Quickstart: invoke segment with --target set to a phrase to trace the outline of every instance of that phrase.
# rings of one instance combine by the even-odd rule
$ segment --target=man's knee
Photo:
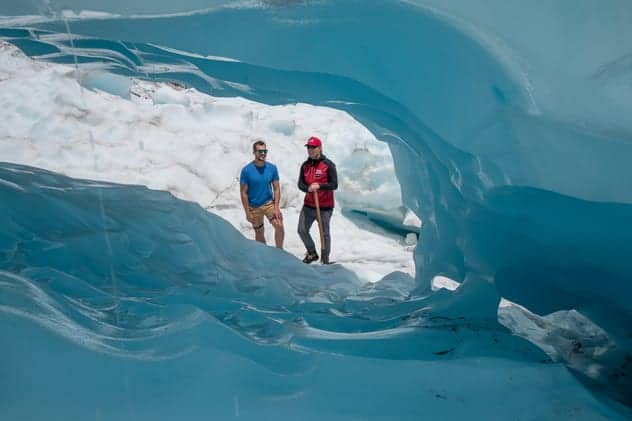
[[[273,217],[269,219],[270,223],[272,224],[275,229],[282,229],[283,227],[283,222],[281,218],[277,218]]]

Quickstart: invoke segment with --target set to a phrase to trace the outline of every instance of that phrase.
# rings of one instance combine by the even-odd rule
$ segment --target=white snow
[[[304,142],[312,135],[320,137],[324,144],[324,153],[336,163],[339,175],[339,189],[336,193],[337,207],[332,220],[332,259],[357,273],[361,279],[373,282],[396,270],[414,275],[413,250],[416,243],[411,238],[389,235],[363,221],[352,221],[341,213],[342,208],[379,210],[395,214],[401,213],[402,199],[389,148],[346,113],[333,109],[302,104],[270,106],[239,98],[217,98],[173,84],[134,80],[88,69],[78,73],[74,67],[32,61],[9,43],[1,43],[0,48],[0,150],[1,160],[43,168],[78,178],[144,185],[152,189],[167,190],[179,198],[199,203],[202,207],[223,217],[249,238],[255,238],[251,226],[245,219],[239,196],[239,174],[242,166],[252,160],[251,145],[257,139],[265,140],[270,151],[268,160],[278,166],[281,180],[282,196],[281,204],[285,222],[287,251],[302,259],[304,249],[296,232],[298,217],[304,195],[296,186],[299,167],[306,157]],[[405,224],[420,227],[421,221],[409,210],[405,215]],[[269,244],[273,244],[273,229],[266,223],[266,235]],[[317,224],[311,230],[318,244]]]

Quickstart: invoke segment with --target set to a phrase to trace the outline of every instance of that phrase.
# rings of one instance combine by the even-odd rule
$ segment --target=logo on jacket
[[[315,173],[315,177],[318,178],[320,178],[322,175],[322,170],[318,169],[316,169]]]

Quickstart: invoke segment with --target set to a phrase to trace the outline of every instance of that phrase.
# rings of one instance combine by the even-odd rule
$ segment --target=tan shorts
[[[263,219],[265,215],[271,223],[274,218],[274,202],[269,202],[257,208],[249,208],[254,217],[253,228],[255,229],[259,229],[263,227]]]

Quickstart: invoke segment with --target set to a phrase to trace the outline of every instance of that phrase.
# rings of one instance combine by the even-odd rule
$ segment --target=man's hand
[[[275,208],[272,217],[270,221],[274,227],[282,227],[283,223],[283,217],[281,212],[279,208]]]
[[[247,221],[251,223],[251,224],[254,223],[255,218],[254,217],[253,213],[250,211],[248,210],[245,212]]]
[[[308,188],[308,192],[312,192],[317,191],[320,189],[320,184],[318,183],[312,183]]]

